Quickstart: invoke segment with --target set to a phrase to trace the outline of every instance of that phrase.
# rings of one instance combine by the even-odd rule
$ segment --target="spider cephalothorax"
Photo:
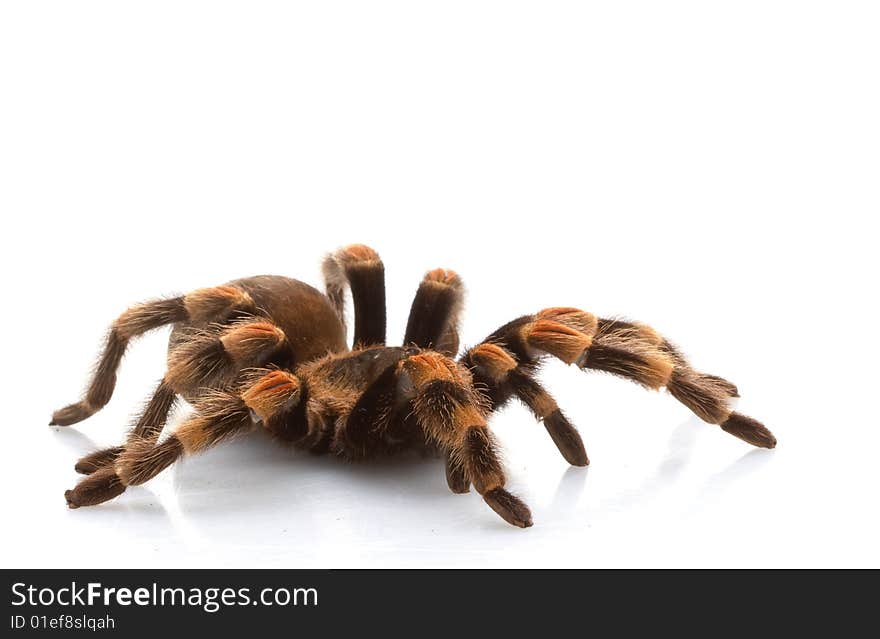
[[[300,448],[356,459],[408,450],[436,451],[445,457],[448,486],[456,493],[467,492],[471,484],[504,520],[521,528],[532,524],[529,507],[504,489],[505,478],[486,419],[514,396],[535,412],[568,463],[582,467],[589,463],[581,438],[535,375],[543,358],[551,356],[584,369],[605,371],[655,390],[663,387],[702,419],[754,445],[772,449],[777,441],[763,425],[729,408],[737,387],[721,378],[694,371],[680,352],[649,326],[615,319],[603,319],[574,308],[551,308],[513,320],[456,359],[463,286],[453,271],[438,269],[426,273],[412,305],[402,348],[385,346],[384,266],[374,250],[355,244],[327,257],[324,264],[327,295],[299,281],[277,276],[258,276],[132,307],[115,321],[84,399],[54,413],[52,424],[69,426],[90,416],[110,401],[117,369],[129,340],[154,328],[173,323],[166,373],[123,445],[91,453],[76,464],[76,470],[89,476],[64,494],[71,508],[98,504],[121,494],[129,486],[146,482],[182,456],[195,453],[242,432],[258,429]],[[177,397],[189,399],[196,411],[162,440],[160,435]],[[352,290],[355,323],[352,350],[346,347],[344,316],[345,286]]]

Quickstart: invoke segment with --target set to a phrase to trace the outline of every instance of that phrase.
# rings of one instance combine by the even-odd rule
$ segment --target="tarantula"
[[[112,324],[105,347],[83,399],[54,413],[51,425],[67,426],[86,419],[107,404],[114,390],[117,368],[131,339],[163,325],[172,325],[166,372],[123,445],[94,452],[79,460],[74,469],[88,476],[64,494],[69,507],[91,506],[117,497],[129,486],[145,483],[184,455],[194,454],[238,434],[256,429],[300,448],[354,460],[415,449],[444,455],[447,482],[453,493],[467,493],[471,484],[494,511],[509,523],[523,528],[533,524],[529,507],[505,489],[505,478],[486,419],[514,396],[526,405],[544,425],[566,462],[579,467],[589,463],[581,437],[535,376],[546,355],[581,368],[612,373],[654,390],[663,387],[703,420],[753,445],[773,449],[777,440],[760,422],[731,410],[730,399],[739,395],[736,386],[722,378],[697,372],[669,341],[645,324],[602,318],[575,308],[550,308],[510,321],[456,359],[463,286],[457,273],[440,268],[426,273],[414,297],[402,347],[386,346],[384,267],[377,253],[365,245],[351,245],[327,257],[323,264],[327,295],[300,281],[266,274],[130,307]],[[196,411],[160,442],[160,435],[177,397],[188,399]],[[346,287],[350,289],[354,310],[353,349],[347,349],[344,315]]]

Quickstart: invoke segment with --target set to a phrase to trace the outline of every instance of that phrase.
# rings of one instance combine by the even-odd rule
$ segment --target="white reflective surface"
[[[870,3],[740,2],[735,9],[703,3],[556,4],[545,12],[507,3],[467,2],[432,10],[409,3],[266,5],[263,11],[195,3],[156,3],[141,13],[133,5],[57,3],[51,16],[31,3],[3,4],[0,23],[0,80],[6,96],[0,103],[0,206],[4,221],[3,365],[2,562],[3,566],[258,566],[281,567],[426,566],[878,566],[877,245],[879,118],[877,7]],[[74,461],[85,452],[121,441],[130,419],[163,373],[166,330],[137,340],[123,362],[115,395],[105,410],[71,429],[46,427],[51,411],[77,399],[106,327],[130,303],[257,273],[281,273],[318,284],[322,253],[353,241],[377,247],[387,267],[390,342],[402,336],[412,295],[424,270],[442,265],[460,271],[469,289],[462,339],[470,346],[511,318],[549,306],[575,305],[602,315],[623,314],[652,324],[682,346],[697,367],[732,379],[742,390],[740,410],[765,422],[780,439],[776,451],[759,451],[695,419],[672,398],[614,379],[549,364],[541,377],[583,435],[593,465],[569,469],[540,425],[519,405],[511,405],[491,421],[504,449],[511,487],[533,507],[534,528],[507,527],[475,494],[452,495],[437,460],[403,459],[354,466],[284,450],[255,435],[189,459],[102,507],[67,510],[62,492],[75,484]]]
[[[781,442],[775,451],[756,450],[690,416],[670,398],[615,380],[557,367],[545,377],[584,435],[593,464],[587,469],[567,467],[541,426],[521,407],[511,405],[492,421],[503,444],[512,488],[532,506],[536,526],[524,531],[507,526],[475,494],[454,495],[447,490],[441,461],[408,457],[354,465],[281,448],[257,433],[178,464],[145,486],[133,488],[117,499],[99,507],[67,511],[60,493],[77,479],[70,466],[80,454],[116,440],[110,408],[78,428],[49,428],[35,422],[16,434],[20,451],[11,461],[21,492],[13,492],[6,561],[12,565],[261,566],[315,567],[372,566],[863,565],[876,563],[877,514],[869,465],[877,434],[857,419],[832,421],[820,417],[829,399],[798,408],[798,394],[777,384],[774,397],[749,404],[749,411],[770,423]],[[770,387],[774,376],[758,374],[744,388]],[[836,443],[843,432],[861,441],[855,447]],[[24,450],[37,451],[38,469]]]

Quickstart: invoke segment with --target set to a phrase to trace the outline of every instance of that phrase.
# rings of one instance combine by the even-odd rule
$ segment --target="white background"
[[[0,190],[3,224],[3,512],[1,556],[3,566],[267,566],[276,567],[435,566],[879,566],[876,259],[880,164],[880,16],[873,2],[692,2],[196,3],[5,2],[0,12]],[[648,321],[681,345],[699,368],[734,379],[743,393],[739,409],[764,421],[780,439],[776,451],[757,450],[694,418],[672,398],[614,379],[550,364],[543,377],[583,435],[593,465],[569,470],[540,424],[516,404],[494,417],[513,487],[533,508],[535,527],[523,531],[506,525],[475,495],[451,495],[440,462],[405,459],[357,466],[282,450],[257,435],[217,448],[100,507],[68,511],[62,493],[78,480],[72,466],[80,454],[121,441],[132,416],[163,372],[166,331],[138,340],[123,363],[115,396],[104,411],[71,429],[46,427],[52,410],[77,399],[108,324],[130,303],[261,272],[287,274],[317,285],[324,252],[354,241],[375,246],[387,265],[390,341],[403,334],[411,297],[424,270],[441,265],[459,270],[470,290],[462,338],[470,345],[516,315],[557,304]]]

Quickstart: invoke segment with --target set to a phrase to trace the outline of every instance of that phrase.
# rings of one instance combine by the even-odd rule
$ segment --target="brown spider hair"
[[[566,462],[580,467],[590,463],[580,435],[535,375],[548,357],[582,369],[606,372],[653,390],[663,388],[703,420],[755,446],[773,448],[777,441],[761,423],[731,410],[731,399],[738,396],[737,387],[722,378],[695,371],[678,348],[646,324],[599,317],[577,308],[553,307],[510,321],[457,358],[463,294],[462,280],[452,270],[436,269],[425,274],[412,303],[402,346],[386,346],[384,267],[376,251],[354,244],[325,258],[326,295],[304,283],[281,276],[257,276],[131,307],[112,324],[100,359],[83,399],[54,413],[52,424],[66,426],[88,418],[111,399],[117,370],[128,343],[139,334],[172,324],[167,370],[123,445],[94,452],[78,461],[75,470],[88,476],[64,494],[70,508],[94,505],[120,495],[128,486],[144,483],[178,460],[251,430],[262,430],[280,441],[307,450],[355,460],[413,450],[440,454],[445,458],[447,482],[452,492],[465,493],[472,485],[490,507],[509,523],[524,528],[532,524],[529,507],[505,489],[506,478],[488,422],[493,413],[514,397],[527,406],[544,425]],[[196,410],[162,440],[166,418],[179,396],[191,402]],[[345,345],[345,289],[350,290],[354,308],[353,347]]]

